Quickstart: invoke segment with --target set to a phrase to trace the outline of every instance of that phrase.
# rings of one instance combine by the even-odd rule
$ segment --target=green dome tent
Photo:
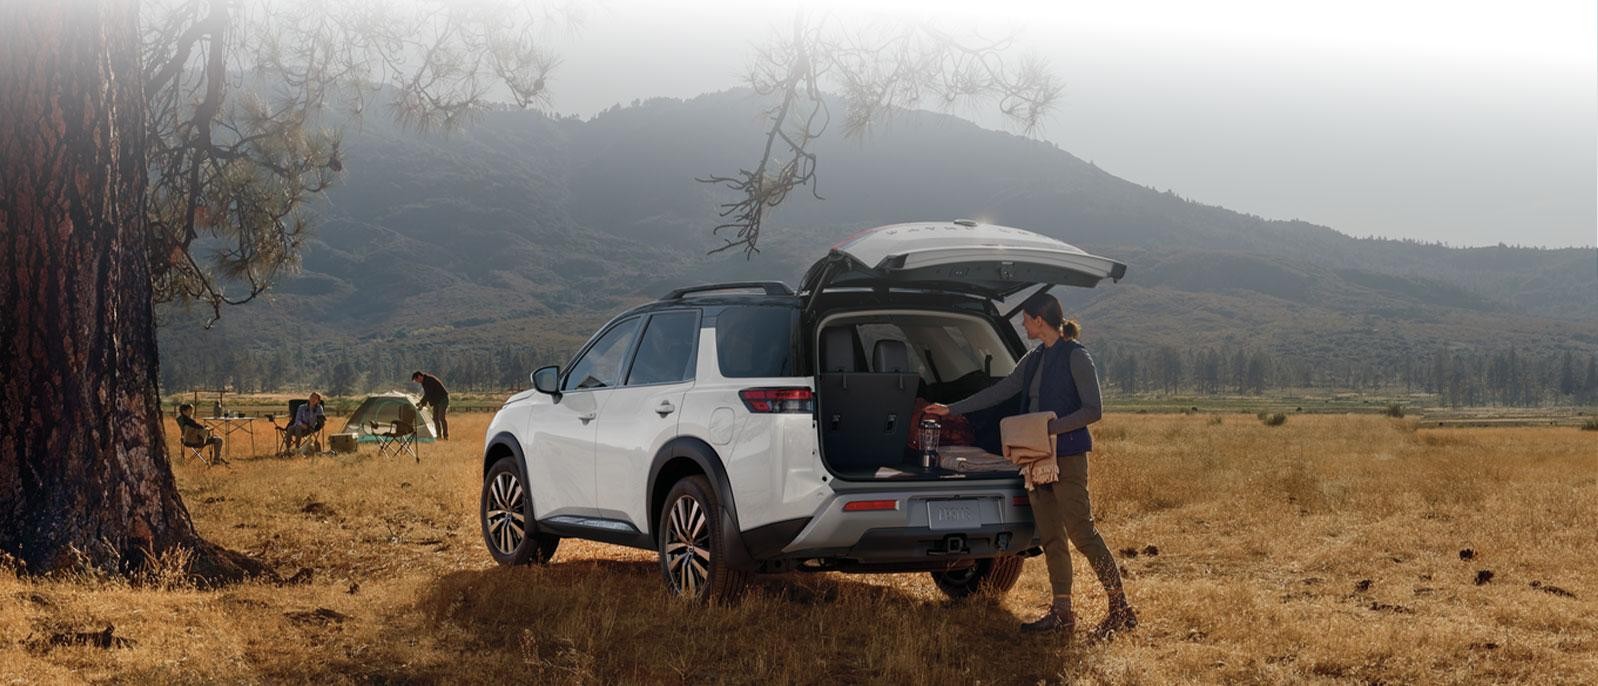
[[[350,417],[342,433],[356,434],[359,442],[375,442],[379,439],[371,434],[372,423],[376,423],[385,432],[395,420],[413,420],[418,441],[433,442],[437,438],[430,410],[418,408],[416,404],[417,397],[397,391],[381,394],[369,395]]]

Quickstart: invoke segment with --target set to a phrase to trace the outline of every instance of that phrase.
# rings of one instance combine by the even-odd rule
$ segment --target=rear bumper
[[[833,494],[781,550],[761,557],[805,562],[804,568],[846,568],[871,571],[865,567],[898,568],[945,568],[973,560],[1021,553],[1037,545],[1030,505],[1015,505],[1015,498],[1026,494],[1019,484],[971,489],[969,482],[959,489],[860,490]],[[934,521],[932,508],[950,501],[958,503],[977,516],[951,524]],[[844,511],[848,502],[865,501],[894,501],[894,510]]]

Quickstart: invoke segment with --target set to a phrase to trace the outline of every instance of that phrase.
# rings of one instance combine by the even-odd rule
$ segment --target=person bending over
[[[449,403],[449,393],[437,376],[420,371],[414,371],[411,379],[422,386],[423,394],[419,407],[433,407],[432,413],[439,440],[448,440],[448,426],[446,414]]]

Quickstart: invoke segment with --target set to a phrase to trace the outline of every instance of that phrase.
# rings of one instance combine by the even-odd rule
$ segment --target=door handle
[[[675,406],[668,400],[664,400],[656,407],[656,412],[662,417],[667,416],[676,410]]]
[[[578,419],[585,425],[593,420],[597,417],[597,413],[586,413],[588,414],[578,415]]]

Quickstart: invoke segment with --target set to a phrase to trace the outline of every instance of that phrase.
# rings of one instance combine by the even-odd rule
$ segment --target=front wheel
[[[658,545],[662,575],[668,589],[673,595],[696,601],[731,601],[739,597],[747,582],[747,572],[729,568],[722,528],[722,507],[713,488],[704,477],[695,475],[677,481],[668,494],[658,520]]]
[[[545,564],[552,558],[560,539],[554,535],[537,531],[530,498],[517,461],[512,457],[504,457],[494,463],[485,477],[481,496],[480,515],[483,536],[492,557],[501,565]]]
[[[997,558],[979,560],[972,566],[956,570],[934,572],[930,574],[936,586],[951,599],[962,599],[981,592],[988,592],[996,597],[1004,595],[1017,584],[1023,568],[1024,558],[1016,555]]]

